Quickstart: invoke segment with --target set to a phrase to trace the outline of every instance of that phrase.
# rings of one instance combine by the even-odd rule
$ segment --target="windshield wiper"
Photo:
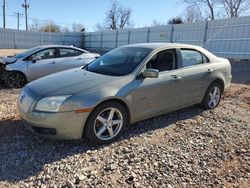
[[[87,63],[85,66],[84,65],[82,69],[88,70],[88,65]]]

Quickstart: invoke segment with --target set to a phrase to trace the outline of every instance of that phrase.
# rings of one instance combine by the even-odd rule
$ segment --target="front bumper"
[[[85,123],[90,113],[89,112],[85,113],[66,112],[54,113],[34,112],[29,112],[25,113],[20,107],[20,105],[18,105],[19,114],[24,121],[26,126],[33,134],[47,138],[69,140],[78,139],[82,138]],[[51,131],[56,133],[54,134],[45,134],[47,130],[47,132]],[[41,131],[41,130],[45,130],[46,131]]]

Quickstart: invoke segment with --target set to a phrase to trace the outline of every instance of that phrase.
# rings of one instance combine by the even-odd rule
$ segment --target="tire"
[[[123,131],[126,126],[128,122],[128,115],[124,107],[120,103],[114,102],[105,102],[107,103],[100,104],[90,115],[85,126],[85,130],[84,133],[86,138],[91,142],[95,144],[107,144],[117,139]]]
[[[27,82],[26,79],[25,75],[19,72],[10,72],[6,74],[5,79],[5,85],[9,88],[22,88],[26,83]]]
[[[206,92],[202,102],[201,105],[204,109],[212,109],[216,108],[219,104],[221,99],[222,91],[223,91],[222,89],[222,85],[218,83],[214,82],[216,83],[212,83],[208,88]]]

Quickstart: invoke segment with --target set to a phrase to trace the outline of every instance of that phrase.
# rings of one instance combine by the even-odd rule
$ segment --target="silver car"
[[[31,81],[53,73],[73,68],[80,67],[89,63],[101,55],[97,54],[89,53],[90,52],[74,47],[67,46],[61,45],[50,45],[48,46],[41,46],[30,49],[29,50],[11,57],[5,57],[0,60],[0,73],[2,82],[5,82],[6,87],[14,88],[18,88],[23,87],[26,83]]]
[[[231,77],[231,68],[229,60],[217,57],[201,47],[196,46],[172,43],[150,43],[148,44],[139,44],[120,47],[108,53],[82,68],[77,68],[47,76],[30,83],[22,89],[18,102],[19,113],[29,130],[36,134],[49,138],[64,139],[78,139],[86,136],[91,142],[102,144],[110,142],[117,138],[122,132],[126,125],[146,119],[195,104],[200,104],[207,109],[214,109],[219,103],[224,90],[230,85]]]

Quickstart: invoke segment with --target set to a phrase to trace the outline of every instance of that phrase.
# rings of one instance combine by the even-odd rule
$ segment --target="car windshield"
[[[126,75],[132,72],[144,59],[152,50],[147,48],[131,47],[124,47],[116,49],[115,49],[99,58],[94,61],[87,66],[83,67],[87,70],[91,72],[95,72],[101,74],[113,76],[121,76]]]
[[[29,49],[21,53],[14,55],[15,58],[22,58],[27,56],[35,52],[36,52],[36,51],[41,49],[41,47],[36,47]]]

